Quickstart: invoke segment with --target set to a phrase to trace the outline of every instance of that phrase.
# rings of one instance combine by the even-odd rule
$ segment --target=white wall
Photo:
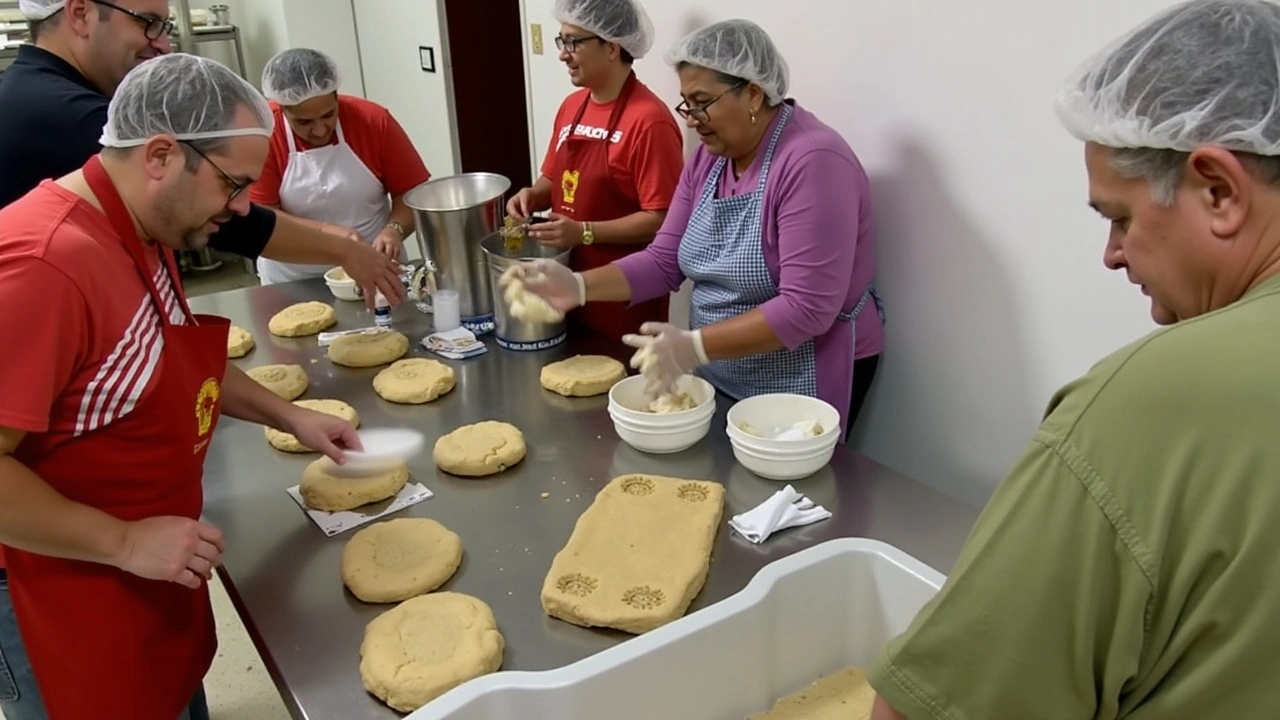
[[[888,304],[888,347],[854,442],[872,457],[974,504],[982,503],[1028,440],[1051,393],[1109,351],[1152,328],[1143,298],[1120,276],[1100,265],[1106,226],[1087,209],[1081,146],[1060,129],[1049,103],[1060,81],[1076,63],[1146,16],[1173,3],[1162,1],[1051,0],[1042,3],[978,0],[963,3],[877,0],[644,0],[659,37],[653,53],[636,64],[639,77],[673,105],[679,98],[675,74],[661,62],[662,51],[686,32],[708,22],[739,16],[756,21],[768,30],[791,66],[793,96],[841,132],[859,154],[871,175],[878,222],[879,286]],[[552,51],[529,59],[535,147],[545,148],[556,107],[570,87]],[[555,32],[551,0],[526,0],[528,23],[543,21],[546,46]]]

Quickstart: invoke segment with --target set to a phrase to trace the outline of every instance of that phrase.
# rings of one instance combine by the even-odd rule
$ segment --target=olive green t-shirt
[[[910,720],[1280,719],[1280,276],[1266,281],[1229,307],[1164,328],[1108,357],[1056,394],[1033,441],[985,507],[944,587],[868,671],[872,686]]]

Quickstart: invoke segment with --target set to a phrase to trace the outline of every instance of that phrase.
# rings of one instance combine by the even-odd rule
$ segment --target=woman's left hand
[[[401,253],[403,246],[403,240],[397,231],[389,227],[383,229],[374,240],[372,244],[373,248],[381,253],[394,260],[398,259]]]
[[[709,362],[703,347],[700,331],[688,331],[667,323],[648,322],[641,326],[639,335],[633,334],[624,335],[622,339],[625,344],[644,352],[645,358],[639,351],[632,361],[633,367],[637,367],[647,379],[646,387],[650,395],[659,395],[670,390],[681,376],[688,373]]]
[[[548,221],[530,225],[528,231],[529,237],[543,245],[561,250],[569,249],[581,243],[583,232],[583,224],[559,214],[550,212]]]

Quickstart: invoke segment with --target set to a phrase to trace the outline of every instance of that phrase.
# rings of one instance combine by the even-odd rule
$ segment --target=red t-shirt
[[[430,179],[430,173],[404,130],[386,108],[362,98],[339,94],[338,99],[338,119],[347,143],[354,153],[381,183],[392,197],[397,197]],[[257,204],[279,207],[281,182],[288,162],[289,150],[285,132],[292,132],[279,104],[272,102],[275,125],[270,141],[270,151],[261,175],[250,189],[251,199]],[[303,152],[314,147],[294,133],[294,140],[298,151]],[[336,131],[330,144],[337,144]]]
[[[20,446],[22,455],[36,455],[125,417],[149,397],[163,366],[161,318],[129,255],[103,213],[73,193],[50,181],[44,181],[35,191],[0,211],[0,347],[9,349],[0,356],[0,425],[28,432]],[[144,247],[144,253],[170,319],[177,324],[186,320],[156,246]]]
[[[672,112],[647,86],[638,82],[623,110],[616,129],[609,139],[608,158],[610,171],[619,188],[628,196],[638,201],[640,208],[649,211],[665,211],[670,205],[684,165],[682,136]],[[588,99],[590,91],[584,88],[567,97],[557,112],[554,129],[540,174],[556,182],[554,174],[555,155],[561,143],[573,132],[591,137],[601,137],[606,133],[616,100],[601,104]],[[569,127],[585,99],[588,105],[576,129]]]

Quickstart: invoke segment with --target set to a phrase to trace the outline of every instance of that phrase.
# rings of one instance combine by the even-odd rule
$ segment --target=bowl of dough
[[[727,418],[727,431],[735,457],[742,465],[755,474],[771,480],[790,481],[808,477],[829,463],[840,437],[840,414],[833,406],[819,399],[799,394],[775,393],[755,396],[738,402],[730,408]]]
[[[356,301],[362,299],[362,292],[355,280],[351,278],[341,266],[330,268],[324,275],[324,280],[330,291],[338,300]]]
[[[651,399],[645,392],[645,378],[641,375],[634,375],[616,383],[609,392],[608,410],[616,431],[623,441],[640,451],[657,454],[676,453],[691,447],[708,434],[715,411],[715,390],[706,380],[689,375],[684,376],[677,382],[676,392]]]

